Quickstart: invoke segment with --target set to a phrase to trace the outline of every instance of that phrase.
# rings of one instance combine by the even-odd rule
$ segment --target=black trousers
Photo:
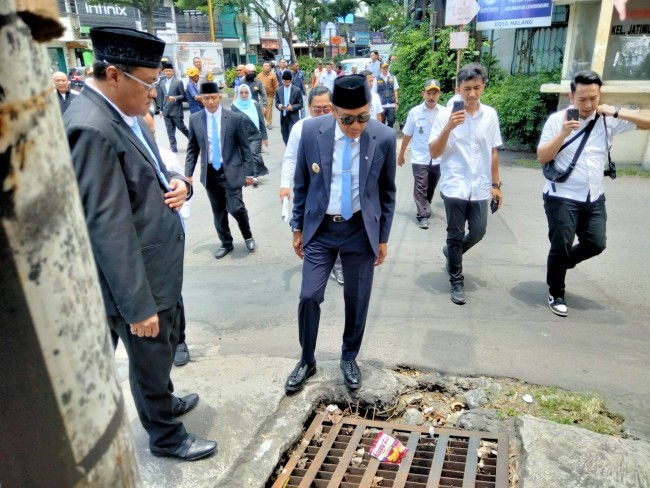
[[[396,112],[395,107],[384,107],[383,109],[384,121],[387,126],[393,128],[396,118]]]
[[[175,133],[177,128],[186,136],[184,137],[189,138],[189,132],[187,128],[184,123],[183,117],[182,115],[174,116],[170,116],[164,115],[164,120],[169,141],[170,145],[170,149],[175,150],[177,149],[177,142]]]
[[[129,360],[129,379],[131,391],[141,423],[149,435],[149,445],[163,448],[177,446],[185,440],[188,434],[183,424],[172,416],[175,400],[170,374],[176,346],[179,339],[180,318],[182,309],[180,301],[175,307],[158,312],[159,326],[159,333],[155,338],[141,337],[131,334],[130,327],[122,317],[108,316],[109,324],[112,330],[116,332],[124,344]]]
[[[244,239],[248,239],[252,237],[247,210],[243,201],[242,188],[232,189],[229,185],[222,168],[217,172],[211,165],[207,165],[206,190],[213,211],[215,228],[223,246],[228,247],[232,245],[233,238],[228,221],[228,214],[231,214],[237,222],[240,230]]]
[[[416,215],[417,219],[430,218],[432,213],[430,205],[437,185],[440,178],[440,164],[432,165],[413,164],[412,169],[414,177],[414,189],[413,193],[417,211]]]
[[[445,205],[447,220],[447,241],[448,264],[451,283],[465,282],[462,272],[462,256],[466,252],[483,238],[486,232],[489,200],[471,201],[462,199],[446,197],[443,193],[442,197]],[[465,231],[466,222],[468,230],[467,235]]]
[[[606,198],[603,194],[594,202],[580,202],[545,194],[543,198],[549,228],[548,235],[550,243],[550,248],[547,261],[547,283],[549,287],[549,293],[555,297],[564,297],[565,291],[565,280],[567,269],[573,268],[579,263],[603,252],[606,246],[606,223],[607,217],[605,205]],[[578,243],[574,245],[574,240],[577,235]]]
[[[282,137],[286,147],[289,137],[292,128],[295,123],[291,116],[288,114],[285,116],[280,115],[280,121],[281,131]]]
[[[323,301],[329,275],[339,254],[342,262],[344,282],[345,320],[341,358],[347,361],[355,359],[359,352],[364,334],[373,280],[375,255],[370,244],[365,228],[361,212],[357,212],[348,222],[334,223],[326,216],[317,233],[304,249],[304,256],[302,282],[298,312],[299,332],[299,339],[302,350],[301,360],[304,365],[315,362],[315,351],[320,319],[320,305]]]

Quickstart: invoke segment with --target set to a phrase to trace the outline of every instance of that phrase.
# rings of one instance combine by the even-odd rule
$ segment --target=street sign
[[[372,32],[371,34],[370,32],[371,38],[371,43],[372,45],[379,44],[383,44],[383,32]]]
[[[509,0],[480,0],[480,11],[477,17],[477,30],[509,29],[516,28],[545,27],[551,25],[552,5],[552,0],[519,0],[516,2]]]
[[[479,5],[475,0],[448,0],[446,6],[445,25],[465,25],[469,24],[479,11],[481,7]],[[490,1],[497,1],[495,0],[487,0]]]
[[[338,45],[343,44],[343,40],[342,36],[331,36],[330,39],[330,44],[333,45]]]
[[[463,31],[459,32],[450,32],[450,44],[449,49],[455,50],[468,48],[469,44],[469,31]]]
[[[361,46],[367,46],[369,43],[370,35],[369,37],[369,32],[355,32],[355,44]]]

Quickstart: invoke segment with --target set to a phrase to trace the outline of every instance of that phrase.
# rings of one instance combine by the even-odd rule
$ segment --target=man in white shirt
[[[326,69],[321,75],[320,81],[321,85],[326,86],[332,93],[334,86],[334,82],[337,76],[336,72],[333,69],[333,64],[330,60],[326,64]]]
[[[538,160],[542,164],[553,164],[556,172],[564,172],[571,166],[583,138],[588,137],[567,178],[562,181],[546,181],[543,192],[544,206],[548,222],[550,246],[547,262],[547,283],[549,287],[548,305],[552,312],[561,317],[569,315],[565,299],[565,278],[567,269],[572,269],[579,263],[599,254],[605,249],[606,237],[606,213],[603,183],[603,169],[609,161],[609,150],[614,135],[636,129],[650,129],[650,111],[629,110],[607,105],[599,105],[602,81],[599,75],[592,71],[582,71],[577,73],[571,83],[570,100],[572,104],[569,108],[552,114],[545,124],[537,151]],[[569,109],[577,109],[579,118],[568,117]],[[579,133],[593,123],[591,133]],[[576,235],[579,243],[573,245]]]
[[[502,203],[501,184],[499,176],[497,147],[502,145],[498,116],[493,108],[479,102],[480,97],[484,90],[487,77],[486,69],[476,62],[463,67],[457,74],[457,84],[466,109],[451,113],[452,109],[446,109],[440,112],[433,125],[429,140],[431,158],[441,158],[441,195],[444,201],[447,219],[447,239],[443,251],[447,260],[447,267],[450,278],[450,299],[459,306],[465,303],[464,278],[462,271],[462,255],[483,238],[486,232],[488,206],[492,197],[499,209]],[[464,234],[467,222],[468,233]]]
[[[370,110],[371,116],[380,122],[383,122],[383,108],[379,96],[376,92],[374,80],[374,75],[368,70],[364,70],[359,73],[365,76],[371,91],[371,95]]]
[[[431,158],[429,150],[429,137],[433,123],[442,109],[437,103],[440,96],[440,83],[433,78],[424,83],[422,94],[424,102],[410,110],[405,124],[402,130],[404,135],[397,160],[398,166],[403,166],[405,162],[405,152],[409,142],[413,141],[411,148],[411,160],[414,179],[414,189],[413,193],[416,206],[416,217],[419,228],[428,229],[431,215],[431,203],[435,189],[440,178],[440,160]]]
[[[378,51],[373,49],[370,53],[371,62],[365,68],[372,73],[375,78],[378,78],[380,74],[380,70],[381,62],[379,59]]]

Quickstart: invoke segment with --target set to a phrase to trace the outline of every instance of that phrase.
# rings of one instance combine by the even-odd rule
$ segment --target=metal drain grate
[[[433,439],[428,432],[429,428],[346,417],[336,424],[329,421],[326,412],[314,419],[297,448],[271,488],[297,487],[302,488],[347,488],[360,487],[365,488],[374,486],[402,488],[508,488],[508,435],[443,428],[436,429]],[[368,452],[376,436],[380,430],[398,439],[410,449],[400,464],[384,463],[369,456]],[[361,463],[352,461],[360,447],[366,449]],[[478,450],[481,446],[483,451],[493,453],[479,459]],[[379,478],[383,478],[380,484],[375,484]]]

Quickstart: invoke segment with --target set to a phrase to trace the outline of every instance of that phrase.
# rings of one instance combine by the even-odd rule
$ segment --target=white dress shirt
[[[330,215],[339,215],[341,211],[342,177],[342,160],[344,144],[344,135],[337,123],[335,130],[335,140],[332,164],[332,171],[329,202],[326,213]],[[361,137],[351,140],[351,177],[352,211],[355,213],[360,210],[359,183],[360,138]]]
[[[588,200],[594,201],[604,193],[603,180],[603,169],[608,162],[607,153],[614,135],[636,129],[636,125],[630,122],[618,118],[606,117],[607,131],[606,135],[603,116],[600,116],[596,123],[570,176],[563,182],[555,182],[555,192],[550,181],[546,180],[543,192],[555,196],[583,202]],[[546,144],[560,132],[567,113],[563,110],[551,115],[544,125],[539,145]],[[556,169],[563,171],[570,165],[583,136],[581,136],[556,155],[555,160]],[[585,120],[579,118],[580,128],[576,131],[572,131],[565,141],[571,139],[595,117],[595,113]]]
[[[375,91],[371,91],[370,113],[372,118],[376,119],[378,114],[383,114],[383,108],[378,94],[376,93],[376,85],[377,84],[373,83],[373,88]]]
[[[441,193],[448,197],[474,201],[485,200],[491,198],[492,178],[492,149],[502,145],[502,141],[497,113],[493,108],[481,103],[478,110],[471,117],[467,112],[465,122],[452,130],[449,136],[447,145],[441,156],[441,176],[440,187]],[[451,108],[442,109],[433,124],[429,139],[429,144],[437,138],[450,118]]]
[[[302,132],[302,128],[305,121],[312,117],[308,117],[297,122],[292,127],[282,161],[281,180],[280,186],[286,188],[291,188],[291,184],[294,178],[297,161],[297,154]]]
[[[411,137],[411,163],[423,165],[436,164],[440,164],[440,158],[432,160],[429,151],[429,139],[432,126],[436,118],[442,109],[437,103],[433,110],[427,108],[424,102],[410,110],[405,124],[402,130],[404,135]]]
[[[222,108],[220,104],[214,114],[210,113],[207,109],[204,109],[206,113],[206,120],[208,139],[208,164],[212,165],[212,147],[213,135],[212,131],[213,117],[216,117],[216,119],[218,134],[220,134],[221,130],[221,124]],[[220,160],[223,169],[223,149],[221,143],[221,139],[219,139],[221,151],[220,152]]]
[[[329,92],[333,92],[334,88],[334,82],[337,76],[336,71],[332,70],[328,73],[326,69],[322,74],[321,77],[321,84],[326,87],[331,91]]]

